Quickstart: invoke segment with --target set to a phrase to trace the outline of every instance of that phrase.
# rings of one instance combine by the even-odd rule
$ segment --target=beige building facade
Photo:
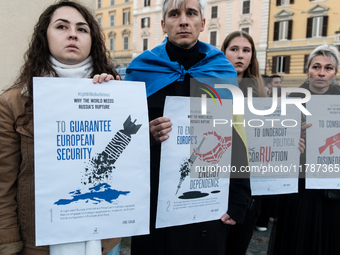
[[[275,0],[271,5],[269,23],[269,34],[267,54],[266,75],[277,74],[283,76],[286,81],[286,86],[299,86],[293,81],[299,78],[306,77],[305,70],[305,62],[310,52],[318,46],[326,43],[334,45],[339,49],[340,45],[340,29],[339,0]]]
[[[265,70],[267,39],[268,29],[269,7],[270,0],[208,0],[205,10],[205,16],[206,22],[205,29],[200,35],[199,39],[204,42],[210,43],[220,49],[226,36],[233,31],[238,30],[243,30],[247,32],[253,37],[257,51],[257,56],[259,60],[261,73],[264,74]],[[133,14],[134,23],[133,34],[133,58],[137,56],[145,50],[149,50],[160,44],[167,35],[162,32],[161,25],[162,14],[161,7],[162,0],[140,0],[134,1]]]
[[[260,73],[264,75],[265,69],[268,30],[269,8],[270,0],[225,0],[223,1],[209,0],[205,11],[206,25],[205,31],[200,35],[200,40],[213,44],[218,48],[220,48],[226,36],[233,31],[243,30],[251,35],[254,41],[260,68]]]
[[[101,26],[106,38],[106,45],[110,52],[116,66],[119,67],[127,67],[132,60],[132,49],[133,21],[132,17],[133,5],[133,0],[96,0],[96,17],[98,22]]]
[[[16,78],[23,63],[23,56],[27,49],[30,37],[33,31],[33,29],[40,15],[46,7],[55,2],[55,0],[16,0],[14,1],[0,1],[0,15],[2,19],[0,26],[1,35],[0,40],[0,77],[2,77],[0,85],[0,91],[12,85]],[[80,2],[88,6],[95,14],[95,0],[81,0]]]
[[[134,1],[133,8],[133,21],[134,25],[133,34],[133,58],[134,58],[146,50],[150,50],[160,44],[164,40],[166,36],[163,32],[161,27],[161,23],[162,15],[161,6],[162,0],[141,0],[139,1]]]

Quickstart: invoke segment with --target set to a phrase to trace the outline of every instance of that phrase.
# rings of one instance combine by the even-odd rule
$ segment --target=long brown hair
[[[252,57],[249,65],[245,71],[243,77],[244,78],[253,78],[253,82],[245,82],[246,86],[240,89],[247,94],[247,87],[252,87],[253,89],[253,93],[254,93],[259,97],[266,97],[267,95],[261,75],[259,70],[259,66],[258,61],[256,55],[256,51],[254,42],[251,36],[247,33],[243,31],[234,31],[227,36],[222,44],[221,50],[225,55],[225,52],[229,45],[232,40],[237,37],[243,37],[247,39],[251,45],[252,53]]]
[[[51,5],[41,14],[37,23],[34,28],[34,31],[30,40],[29,47],[24,56],[24,64],[21,68],[19,75],[15,83],[12,87],[27,85],[27,92],[28,100],[25,106],[27,114],[31,120],[33,113],[33,77],[43,76],[45,74],[51,74],[55,77],[59,76],[52,67],[49,57],[51,54],[48,45],[47,34],[47,30],[54,12],[61,7],[71,7],[77,10],[84,18],[89,25],[91,38],[92,42],[90,54],[93,62],[93,71],[91,75],[92,78],[95,74],[106,73],[111,74],[116,78],[117,72],[112,68],[113,64],[110,54],[105,45],[105,37],[93,15],[91,13],[86,7],[79,3],[68,0],[60,0],[55,4]]]

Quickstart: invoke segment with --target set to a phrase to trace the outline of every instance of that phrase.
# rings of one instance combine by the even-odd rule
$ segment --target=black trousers
[[[253,234],[253,232],[259,213],[259,209],[261,200],[259,197],[253,200],[251,206],[247,210],[245,220],[243,224],[236,223],[236,225],[230,226],[229,232],[226,241],[226,255],[245,255]]]

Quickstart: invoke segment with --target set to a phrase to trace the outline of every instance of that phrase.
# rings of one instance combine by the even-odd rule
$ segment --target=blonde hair
[[[312,51],[309,56],[306,63],[305,70],[307,71],[309,68],[311,63],[314,58],[314,57],[319,56],[330,57],[334,63],[336,72],[338,71],[339,61],[339,52],[336,47],[328,44],[324,44],[320,46],[319,46]]]
[[[179,8],[183,5],[181,4],[186,4],[187,0],[163,0],[162,3],[162,15],[164,22],[165,20],[166,14],[170,5],[173,3],[173,5],[177,8]],[[202,21],[204,18],[204,11],[206,4],[205,0],[197,0],[198,2],[200,12]]]

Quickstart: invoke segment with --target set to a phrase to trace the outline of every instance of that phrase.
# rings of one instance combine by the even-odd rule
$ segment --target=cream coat
[[[22,255],[49,255],[49,247],[45,246],[35,247],[35,224],[34,181],[34,153],[33,130],[33,120],[24,126],[24,118],[21,116],[24,112],[26,103],[28,99],[25,94],[22,86],[7,91],[0,95],[0,255],[7,255],[18,252]],[[114,239],[102,240],[103,254],[111,250],[120,240],[120,238]]]

